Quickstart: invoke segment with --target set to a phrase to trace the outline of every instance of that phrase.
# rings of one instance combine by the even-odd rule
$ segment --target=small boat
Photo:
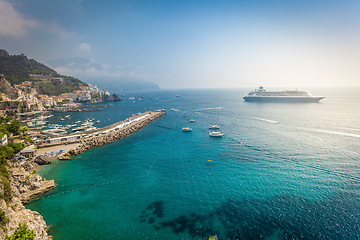
[[[66,120],[64,118],[60,118],[61,122],[62,121]]]
[[[90,127],[83,130],[86,131],[84,132],[96,130],[97,128],[93,126]]]
[[[224,134],[217,131],[211,131],[213,132],[209,132],[209,136],[212,137],[222,137]]]
[[[79,126],[81,127],[74,128],[73,127],[72,132],[83,131],[87,128],[83,126]]]
[[[100,120],[98,120],[94,123],[96,124],[100,122]]]
[[[66,115],[65,118],[70,118],[70,115]]]
[[[191,119],[190,122],[195,122],[195,120],[193,119]]]
[[[176,97],[180,97],[180,95],[176,95]]]
[[[71,160],[70,156],[64,156],[66,155],[62,156],[59,156],[58,159],[61,160]]]
[[[212,125],[214,126],[210,126],[209,129],[217,129],[221,128],[217,125]]]
[[[172,108],[171,107],[170,111],[176,111],[176,109]]]
[[[185,127],[181,129],[183,130],[181,131],[186,132],[192,132],[192,128],[186,127]]]
[[[161,109],[161,112],[166,112],[166,109]]]

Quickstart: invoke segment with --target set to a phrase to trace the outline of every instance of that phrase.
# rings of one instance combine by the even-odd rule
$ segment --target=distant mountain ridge
[[[75,71],[79,75],[81,79],[85,80],[90,83],[95,84],[101,88],[110,89],[115,92],[123,93],[136,92],[157,91],[161,89],[157,84],[151,81],[146,79],[142,79],[138,77],[129,76],[128,72],[135,72],[139,70],[134,67],[125,66],[121,71],[123,72],[121,76],[116,76],[116,74],[110,74],[108,73],[114,71],[114,68],[112,68],[105,70],[103,66],[91,60],[83,58],[77,57],[72,57],[68,58],[63,58],[55,59],[48,61],[48,65],[60,71],[65,68],[67,72],[75,74],[71,71]],[[97,74],[88,75],[84,74],[90,70],[93,72],[97,72]]]
[[[40,94],[54,95],[57,96],[63,93],[70,92],[74,90],[79,90],[81,85],[85,85],[85,83],[75,78],[58,74],[56,71],[50,68],[45,65],[40,63],[33,59],[28,59],[24,54],[18,55],[10,55],[6,50],[0,49],[0,74],[4,74],[4,75],[11,85],[20,84],[26,81],[31,81],[33,86],[37,89]]]

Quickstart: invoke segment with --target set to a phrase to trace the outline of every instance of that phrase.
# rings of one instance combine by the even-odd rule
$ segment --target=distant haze
[[[54,68],[61,74],[71,75],[82,80],[105,86],[115,86],[117,82],[145,83],[163,88],[255,88],[261,85],[274,88],[285,88],[329,86],[360,86],[360,1],[321,0],[287,1],[280,0],[228,1],[203,0],[163,1],[132,0],[124,1],[69,0],[55,1],[33,0],[0,0],[0,47],[14,54],[22,53]]]

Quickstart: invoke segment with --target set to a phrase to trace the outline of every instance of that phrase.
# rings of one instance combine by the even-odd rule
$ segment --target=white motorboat
[[[181,131],[186,132],[192,132],[192,128],[186,127],[185,127],[181,129],[183,130]]]
[[[224,134],[220,132],[216,131],[211,131],[213,132],[209,132],[209,136],[212,137],[222,137]]]

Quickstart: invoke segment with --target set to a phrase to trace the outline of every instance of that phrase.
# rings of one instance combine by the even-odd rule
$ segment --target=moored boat
[[[209,136],[212,137],[222,137],[224,134],[220,132],[216,131],[211,131],[213,132],[209,132]]]
[[[217,129],[221,128],[217,125],[212,125],[214,126],[210,126],[209,129]]]
[[[192,128],[186,127],[185,127],[181,129],[183,130],[181,131],[186,132],[192,132]]]

